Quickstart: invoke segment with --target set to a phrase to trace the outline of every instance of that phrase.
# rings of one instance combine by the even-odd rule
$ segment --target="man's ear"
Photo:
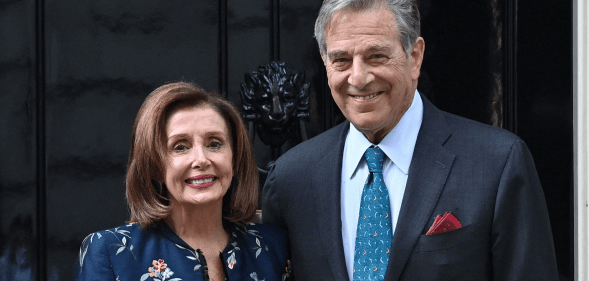
[[[321,57],[324,63],[325,65],[326,63],[325,57],[323,53],[324,52],[320,52]]]
[[[410,56],[412,63],[411,76],[412,80],[417,81],[419,77],[420,73],[420,69],[423,61],[424,52],[425,48],[425,43],[423,38],[422,37],[418,37],[413,45],[410,55]]]

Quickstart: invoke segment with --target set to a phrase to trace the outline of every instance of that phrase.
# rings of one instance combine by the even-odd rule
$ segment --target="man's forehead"
[[[375,41],[370,43],[370,50],[378,50],[387,47],[383,42],[390,41],[394,41],[397,37],[396,19],[392,13],[387,10],[354,11],[348,10],[342,10],[335,13],[326,31],[326,42],[329,50],[329,45],[339,45],[348,41],[354,41],[360,39],[363,41]],[[335,49],[340,49],[335,46]]]

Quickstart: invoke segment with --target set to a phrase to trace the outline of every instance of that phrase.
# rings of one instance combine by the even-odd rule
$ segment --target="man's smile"
[[[365,96],[353,95],[349,95],[353,98],[357,100],[367,100],[372,99],[385,92],[381,91],[376,93],[375,93],[371,95]]]

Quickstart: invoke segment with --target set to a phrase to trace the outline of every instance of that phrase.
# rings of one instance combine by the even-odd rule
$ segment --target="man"
[[[545,201],[530,153],[522,140],[509,132],[452,115],[437,109],[416,91],[425,45],[423,38],[419,37],[419,15],[416,2],[410,0],[386,1],[325,0],[315,25],[315,33],[326,68],[332,95],[347,121],[285,153],[276,163],[266,182],[263,195],[263,221],[287,229],[290,237],[293,276],[297,280],[388,280],[557,280],[555,255]],[[374,219],[386,219],[385,223],[366,223],[366,213],[376,207],[364,205],[377,200],[386,213],[374,212]],[[374,170],[371,155],[384,155],[381,171]],[[375,239],[383,239],[382,231],[392,231],[387,240],[374,241],[364,235],[368,226]],[[365,244],[382,243],[388,246],[383,250],[366,250]],[[373,185],[386,194],[372,197]]]

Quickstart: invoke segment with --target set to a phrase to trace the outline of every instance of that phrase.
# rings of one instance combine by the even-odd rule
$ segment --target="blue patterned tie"
[[[372,147],[367,149],[364,156],[368,164],[370,173],[364,187],[361,202],[355,247],[353,281],[367,280],[383,280],[387,268],[392,240],[391,213],[389,195],[383,177],[382,171],[385,154],[379,147]]]

